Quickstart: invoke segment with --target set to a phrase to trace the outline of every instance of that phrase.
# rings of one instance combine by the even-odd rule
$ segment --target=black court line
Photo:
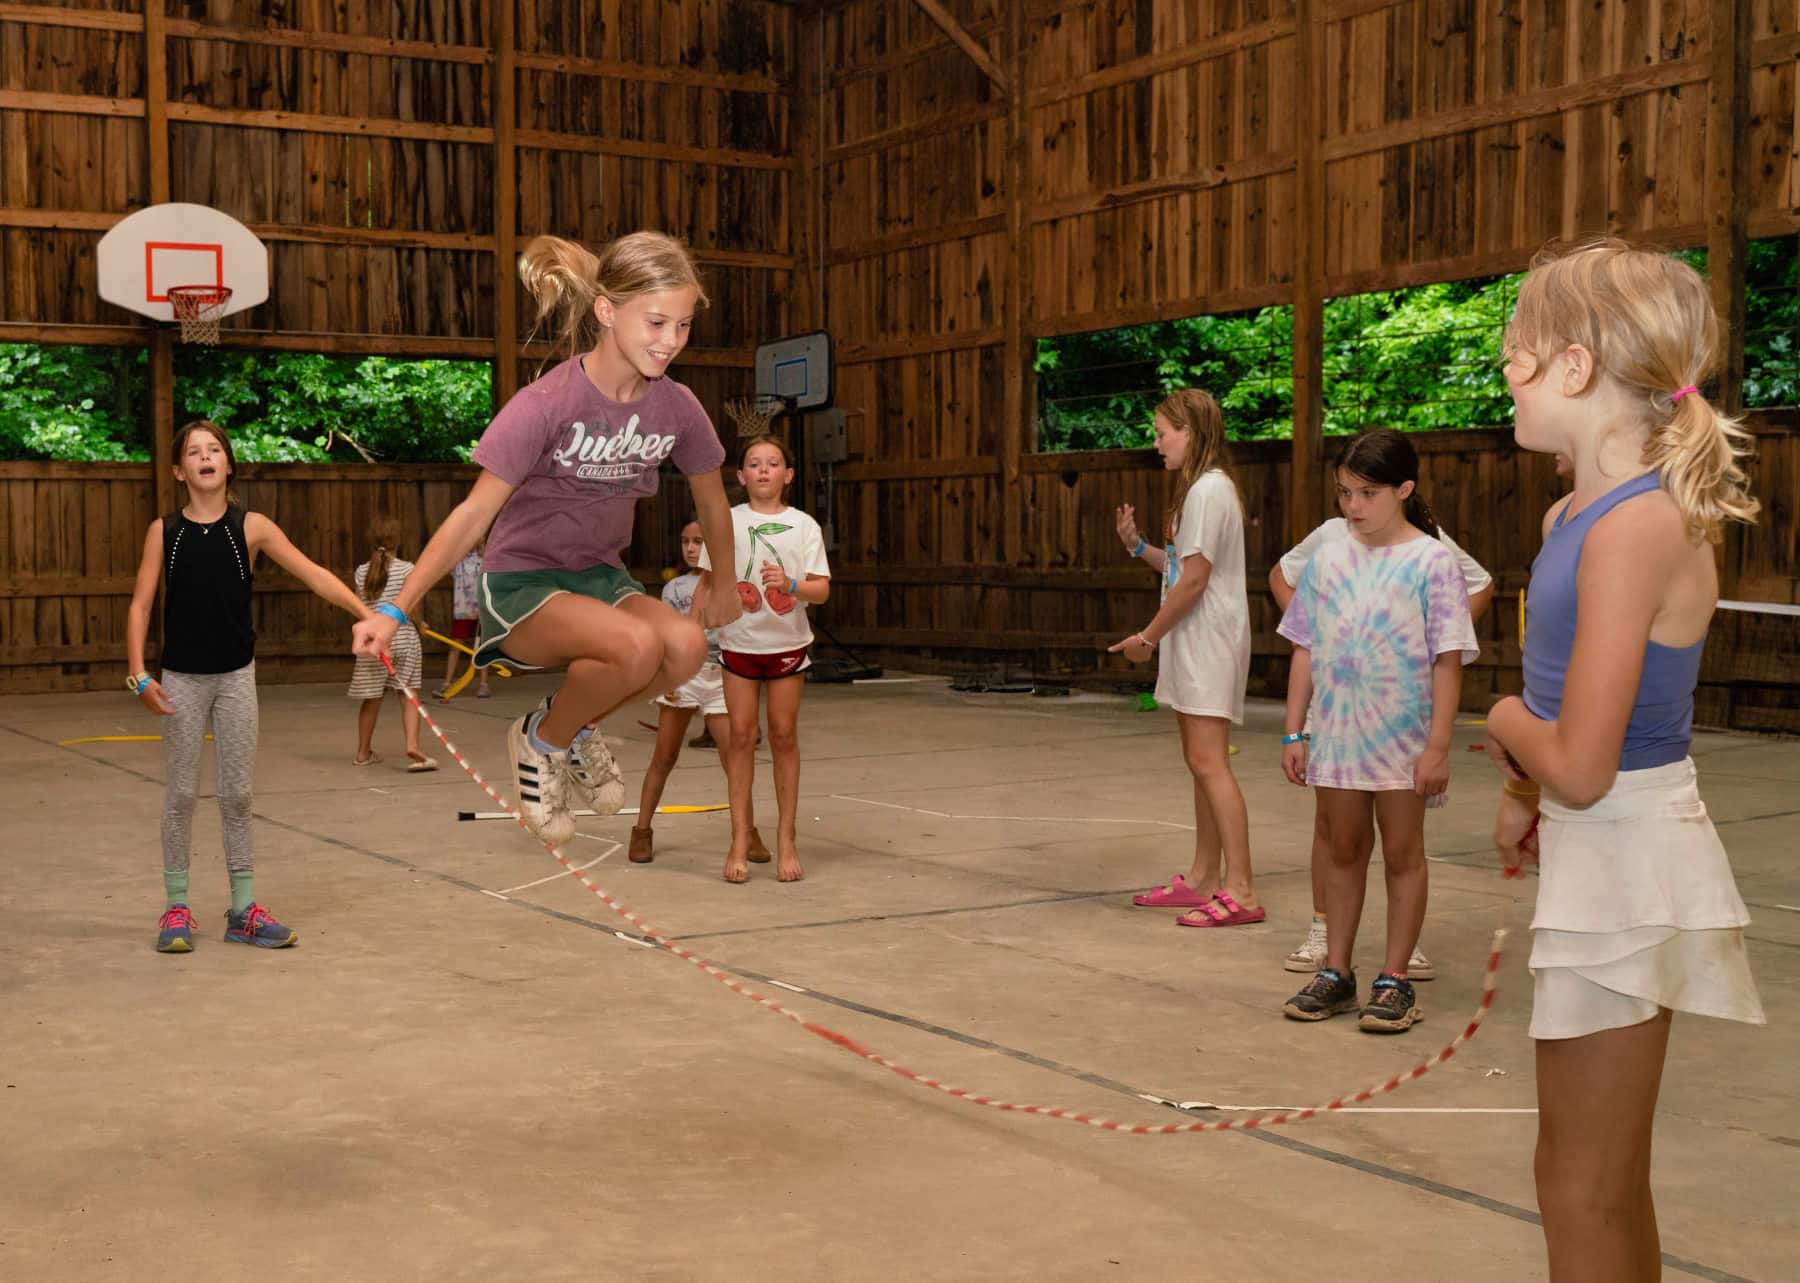
[[[1141,1101],[1141,1090],[1102,1075],[944,1026],[807,987],[801,995],[823,1003],[995,1054]],[[1541,1217],[1533,1211],[1471,1191],[1275,1133],[1261,1130],[1231,1134],[1267,1143],[1427,1193],[1499,1214],[1535,1226],[1541,1226]],[[477,894],[484,894],[483,888],[468,880],[259,813],[252,816],[276,828]],[[638,933],[608,926],[605,922],[528,902],[508,900],[502,904],[666,952],[656,942]],[[1751,1279],[1663,1252],[1662,1261],[1667,1268],[1718,1283],[1758,1283]],[[776,983],[773,976],[726,965],[708,957],[708,964],[740,978],[765,984]],[[154,777],[84,754],[75,755],[154,783]],[[8,727],[23,736],[56,747],[53,741]],[[1774,1138],[1785,1144],[1800,1144],[1783,1138]]]

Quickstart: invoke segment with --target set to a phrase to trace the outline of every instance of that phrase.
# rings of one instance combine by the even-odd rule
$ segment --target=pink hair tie
[[[1698,393],[1699,389],[1694,385],[1689,385],[1676,390],[1672,395],[1672,404],[1678,404],[1685,395]]]

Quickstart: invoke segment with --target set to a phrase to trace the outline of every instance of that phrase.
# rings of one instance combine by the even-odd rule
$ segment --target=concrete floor
[[[1306,926],[1310,799],[1279,778],[1276,707],[1256,705],[1236,740],[1269,926],[1178,932],[1171,913],[1131,909],[1127,895],[1186,865],[1191,797],[1170,720],[1110,697],[963,696],[932,680],[809,690],[802,722],[804,883],[782,887],[765,865],[741,888],[720,881],[725,815],[664,816],[653,866],[624,863],[624,818],[587,822],[570,851],[653,925],[817,1019],[937,1078],[997,1096],[1161,1123],[1179,1116],[1132,1093],[1243,1104],[1305,1105],[1389,1075],[1442,1047],[1473,1011],[1491,931],[1514,929],[1492,1018],[1464,1054],[1375,1106],[1414,1112],[1349,1114],[1255,1134],[1136,1138],[979,1109],[907,1083],[759,1010],[672,956],[618,938],[622,923],[508,822],[458,823],[457,810],[489,806],[459,770],[410,777],[398,768],[398,712],[390,705],[377,738],[387,765],[353,769],[354,707],[337,686],[264,687],[256,812],[260,898],[302,934],[299,948],[265,953],[219,940],[226,890],[214,811],[203,801],[195,839],[196,953],[156,955],[161,749],[149,743],[56,744],[59,739],[156,731],[126,692],[0,700],[6,967],[0,986],[0,1279],[589,1280],[1526,1280],[1544,1277],[1530,1169],[1535,1120],[1534,1099],[1523,938],[1534,884],[1501,881],[1486,844],[1495,777],[1457,746],[1452,806],[1429,817],[1434,889],[1424,942],[1443,978],[1420,988],[1428,1021],[1398,1040],[1282,1020],[1279,1005],[1302,982],[1279,965]],[[1800,805],[1800,744],[1706,735],[1695,744],[1704,788],[1756,918],[1748,936],[1771,1027],[1677,1019],[1663,1095],[1655,1174],[1669,1278],[1792,1280],[1799,1254],[1800,911],[1794,832]],[[442,715],[479,765],[504,780],[503,726],[548,686],[520,676]],[[723,801],[716,757],[688,749],[665,802]],[[628,714],[614,720],[633,798],[651,738]],[[1383,910],[1376,878],[1365,942]]]

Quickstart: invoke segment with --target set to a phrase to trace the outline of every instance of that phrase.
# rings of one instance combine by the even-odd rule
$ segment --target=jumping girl
[[[638,231],[611,244],[598,258],[573,242],[538,236],[519,257],[521,279],[538,304],[538,324],[554,318],[572,355],[514,396],[486,429],[472,457],[483,468],[470,493],[435,533],[397,598],[353,629],[355,654],[383,653],[425,593],[489,532],[480,588],[480,631],[473,663],[568,670],[549,708],[529,712],[509,729],[508,743],[522,816],[543,841],[560,846],[574,835],[571,808],[590,799],[601,814],[617,813],[624,801],[623,778],[594,723],[625,703],[644,701],[687,682],[706,660],[702,626],[645,593],[622,567],[638,499],[657,493],[660,465],[671,459],[689,479],[704,540],[726,565],[733,559],[730,512],[719,472],[725,454],[709,418],[690,390],[667,376],[669,364],[687,343],[697,307],[706,302],[693,263],[679,242],[660,234]],[[741,610],[735,593],[710,593],[704,576],[695,601],[707,627],[729,623]],[[591,348],[579,349],[597,326]]]
[[[1325,901],[1330,855],[1323,810],[1315,804],[1315,820],[1311,851],[1312,920],[1305,938],[1287,957],[1283,968],[1294,972],[1315,973],[1327,964],[1328,940]],[[1352,537],[1346,517],[1326,520],[1286,553],[1269,572],[1269,587],[1278,608],[1285,611],[1304,570],[1319,546]],[[1493,577],[1440,527],[1437,538],[1456,559],[1466,584],[1471,620],[1479,620],[1494,596]],[[1417,946],[1408,960],[1408,978],[1416,982],[1435,979],[1435,967]]]
[[[654,700],[660,707],[655,748],[642,785],[638,822],[631,831],[627,858],[634,863],[648,863],[654,860],[653,820],[668,779],[680,756],[683,740],[695,711],[700,713],[709,739],[715,744],[729,779],[729,729],[717,630],[707,630],[708,658],[697,675],[677,689]],[[702,572],[698,569],[704,545],[699,523],[690,520],[679,533],[685,572],[664,585],[662,600],[684,615],[690,615]],[[753,863],[769,863],[771,854],[752,825],[748,858]]]
[[[1290,1018],[1315,1022],[1359,1007],[1353,957],[1373,844],[1372,824],[1380,828],[1388,903],[1385,963],[1358,1022],[1363,1031],[1398,1034],[1423,1017],[1407,970],[1423,923],[1428,889],[1423,827],[1426,806],[1442,804],[1448,785],[1450,744],[1464,666],[1478,654],[1463,572],[1438,537],[1438,528],[1417,488],[1418,459],[1402,433],[1378,428],[1349,441],[1336,459],[1337,495],[1353,537],[1322,546],[1305,566],[1278,631],[1295,644],[1289,680],[1282,766],[1291,783],[1313,786],[1329,843],[1330,861],[1326,885],[1328,963],[1283,1009]]]
[[[795,475],[785,446],[773,436],[757,436],[742,447],[738,477],[749,499],[731,510],[737,559],[737,591],[744,613],[720,632],[721,660],[731,736],[726,757],[733,832],[723,871],[724,880],[739,884],[747,879],[753,830],[752,793],[761,690],[767,689],[768,729],[778,808],[777,874],[780,882],[798,881],[803,875],[796,834],[800,765],[797,720],[813,636],[805,608],[829,600],[830,573],[821,530],[812,516],[784,504],[783,493]],[[700,566],[711,568],[711,543],[702,552]]]
[[[436,771],[438,763],[419,748],[420,714],[404,692],[421,684],[422,656],[419,633],[411,623],[401,626],[394,636],[391,656],[396,672],[391,675],[379,659],[358,655],[347,695],[361,701],[358,717],[358,747],[352,765],[368,766],[380,761],[371,744],[386,692],[391,689],[398,693],[409,773]],[[353,579],[360,599],[378,609],[380,603],[390,603],[398,597],[414,565],[396,556],[400,541],[400,523],[391,517],[378,518],[372,533],[373,548],[370,559],[356,568]]]
[[[188,906],[191,830],[201,755],[208,722],[212,724],[218,772],[217,791],[231,896],[224,939],[271,949],[293,945],[298,936],[254,900],[251,809],[258,722],[251,601],[255,558],[264,553],[321,598],[361,618],[368,609],[344,583],[300,553],[270,519],[238,506],[229,486],[236,462],[228,435],[217,424],[197,419],[176,432],[171,457],[175,480],[188,488],[185,506],[150,523],[128,613],[126,684],[149,711],[167,717],[163,739],[167,788],[161,826],[166,908],[159,923],[158,951],[183,954],[192,950],[192,916]],[[160,682],[144,670],[146,639],[158,582],[165,575]]]
[[[1519,446],[1572,459],[1574,492],[1550,508],[1529,585],[1524,697],[1502,699],[1489,714],[1489,753],[1506,776],[1495,836],[1505,868],[1542,858],[1531,953],[1539,1110],[1536,1181],[1553,1283],[1644,1283],[1661,1277],[1661,1253],[1650,1179],[1653,1122],[1673,1010],[1763,1024],[1741,934],[1749,919],[1722,846],[1700,798],[1688,749],[1701,651],[1719,593],[1713,547],[1725,521],[1752,522],[1758,509],[1737,462],[1748,436],[1696,390],[1714,370],[1719,334],[1706,286],[1694,270],[1671,257],[1605,241],[1538,257],[1521,286],[1505,350]]]
[[[1229,727],[1242,722],[1251,648],[1241,500],[1231,474],[1221,410],[1207,392],[1187,388],[1164,399],[1154,413],[1155,445],[1167,470],[1177,473],[1176,500],[1166,516],[1167,544],[1151,548],[1138,532],[1130,504],[1117,509],[1117,530],[1132,555],[1143,559],[1162,576],[1162,600],[1157,614],[1142,630],[1108,649],[1144,663],[1161,646],[1155,701],[1176,711],[1183,757],[1193,777],[1196,842],[1191,869],[1132,901],[1140,907],[1187,907],[1177,925],[1206,928],[1259,923],[1266,918],[1253,887],[1246,803],[1229,762]]]

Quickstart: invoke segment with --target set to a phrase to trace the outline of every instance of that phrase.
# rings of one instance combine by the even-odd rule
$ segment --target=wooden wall
[[[800,40],[817,24],[824,71],[796,91],[820,97],[822,316],[840,342],[839,401],[849,414],[853,462],[837,470],[839,587],[824,620],[849,644],[951,665],[1008,657],[1049,670],[1096,668],[1096,647],[1138,627],[1154,607],[1153,582],[1122,559],[1111,523],[1118,502],[1153,510],[1167,502],[1150,453],[1034,454],[1030,361],[1037,337],[1282,303],[1295,305],[1296,442],[1240,448],[1253,584],[1290,541],[1329,511],[1319,420],[1319,312],[1325,297],[1518,270],[1547,239],[1604,231],[1663,246],[1705,245],[1741,299],[1741,239],[1800,229],[1800,173],[1792,149],[1800,11],[1794,0],[1604,0],[1498,5],[1452,0],[944,0],[954,33],[915,4],[853,0],[805,9]],[[1424,435],[1427,487],[1455,535],[1493,567],[1508,593],[1522,585],[1553,478],[1539,461],[1517,457],[1502,433]],[[1762,427],[1764,524],[1726,549],[1731,592],[1795,601],[1797,446],[1786,420]],[[1516,626],[1495,614],[1488,670],[1470,680],[1471,700],[1516,681]],[[1282,654],[1266,597],[1256,605],[1259,654]]]

